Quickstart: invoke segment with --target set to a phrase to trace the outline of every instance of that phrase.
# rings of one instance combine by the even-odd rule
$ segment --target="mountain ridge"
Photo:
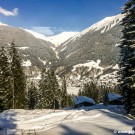
[[[0,33],[2,40],[0,41],[1,45],[4,43],[11,42],[15,37],[15,43],[21,48],[18,48],[20,52],[24,57],[23,58],[27,67],[36,67],[35,70],[39,68],[38,77],[40,73],[40,69],[48,63],[52,65],[56,70],[57,75],[60,77],[66,76],[67,80],[76,86],[74,79],[79,84],[78,80],[87,80],[87,78],[94,78],[102,81],[104,77],[109,76],[115,78],[115,75],[118,69],[113,68],[118,64],[119,50],[118,46],[119,46],[120,39],[122,35],[121,31],[122,27],[119,25],[124,15],[119,14],[119,15],[104,18],[104,19],[94,24],[88,28],[76,34],[72,37],[67,40],[57,47],[53,44],[48,41],[45,41],[46,37],[38,33],[28,30],[21,29],[9,26],[0,25]],[[87,65],[90,64],[90,66]]]
[[[120,14],[115,16],[105,18],[102,20],[94,24],[68,40],[57,48],[57,50],[59,53],[59,57],[63,66],[63,70],[59,71],[60,76],[62,76],[66,75],[68,79],[68,81],[77,86],[80,86],[80,82],[84,83],[85,82],[92,79],[100,80],[100,82],[109,82],[111,81],[116,83],[117,81],[116,77],[118,69],[119,68],[113,68],[118,64],[119,56],[119,46],[122,35],[121,31],[122,27],[120,24],[121,21],[124,16]],[[90,66],[87,66],[89,62]],[[97,67],[93,65],[98,65]],[[99,63],[97,62],[100,61]]]

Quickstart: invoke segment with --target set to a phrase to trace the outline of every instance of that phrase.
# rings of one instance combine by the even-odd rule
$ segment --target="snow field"
[[[55,110],[55,113],[54,110],[30,110],[32,111],[26,110],[10,110],[8,111],[3,112],[5,113],[0,114],[0,121],[3,119],[3,122],[0,122],[0,125],[2,127],[3,127],[7,126],[7,121],[10,121],[11,123],[16,125],[16,130],[22,130],[20,129],[26,130],[35,129],[39,131],[42,131],[47,130],[67,121],[72,121],[81,120],[86,118],[88,117],[83,115],[86,115],[86,111],[84,110]],[[95,115],[89,117],[93,118],[99,116],[97,115],[99,114],[95,114]],[[9,125],[9,127],[5,127],[10,129],[11,125]]]
[[[47,109],[41,110],[24,110],[18,109],[12,110],[8,110],[0,114],[0,127],[3,127],[7,129],[8,135],[14,132],[18,133],[19,134],[21,130],[28,132],[28,130],[36,130],[36,132],[41,132],[50,131],[50,130],[55,128],[60,127],[60,125],[70,124],[72,126],[73,123],[79,124],[79,122],[81,127],[81,123],[89,123],[94,125],[95,123],[99,125],[109,126],[114,125],[118,125],[122,126],[125,121],[129,123],[132,120],[122,115],[123,111],[123,107],[119,106],[107,106],[109,107],[104,106],[101,104],[98,105],[96,105],[89,107],[83,107],[78,109],[56,110],[54,110],[56,111]],[[123,125],[129,130],[132,124],[132,122],[131,125]],[[12,129],[13,125],[17,126],[14,129],[13,127]]]

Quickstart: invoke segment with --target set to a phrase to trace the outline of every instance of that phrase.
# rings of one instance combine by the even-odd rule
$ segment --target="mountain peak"
[[[107,31],[116,25],[121,21],[124,16],[125,15],[119,14],[118,15],[109,17],[106,17],[100,21],[94,24],[87,29],[86,29],[81,33],[84,34],[90,31],[95,32],[93,31],[101,30],[101,33],[103,33]]]
[[[56,47],[63,43],[67,40],[71,38],[77,34],[79,33],[77,32],[70,31],[68,32],[63,32],[59,34],[51,36],[48,37],[48,41],[49,41],[55,45]]]
[[[79,33],[73,37],[68,41],[64,44],[66,44],[68,42],[73,41],[85,34],[89,32],[94,32],[100,30],[101,32],[101,34],[109,30],[113,27],[120,23],[120,22],[124,16],[123,14],[118,14],[118,15],[107,17],[106,17],[100,21],[92,25],[86,29]]]
[[[24,30],[27,32],[33,35],[35,37],[43,40],[48,41],[48,38],[42,34],[35,32],[31,30],[28,30],[28,29],[23,29]],[[22,29],[22,28],[21,28]]]
[[[77,34],[79,33],[77,32],[71,32],[73,31],[69,32],[63,32],[56,35],[46,37],[45,35],[35,32],[31,30],[26,29],[22,29],[28,32],[34,36],[34,37],[47,41],[52,42],[50,43],[54,44],[55,47],[59,46],[61,44],[70,38],[76,35]]]

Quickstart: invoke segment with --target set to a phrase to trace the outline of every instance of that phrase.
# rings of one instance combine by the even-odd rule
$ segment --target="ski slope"
[[[132,126],[134,123],[134,121],[122,115],[124,109],[120,106],[110,106],[106,107],[102,105],[94,105],[96,106],[77,109],[53,110],[46,110],[48,109],[40,110],[9,110],[4,112],[0,114],[0,127],[2,127],[6,128],[6,131],[8,135],[12,135],[19,134],[21,135],[21,130],[28,132],[28,130],[33,129],[40,135],[112,135],[114,134],[114,130],[123,131],[132,131]]]

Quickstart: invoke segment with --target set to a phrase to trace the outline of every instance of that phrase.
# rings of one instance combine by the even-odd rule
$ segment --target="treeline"
[[[41,75],[41,81],[40,79],[39,84],[37,87],[32,81],[28,89],[27,78],[26,74],[25,76],[24,70],[22,66],[22,61],[16,48],[18,46],[16,46],[13,41],[9,46],[5,48],[3,46],[0,51],[0,111],[11,109],[56,109],[70,106],[73,104],[72,101],[72,95],[67,94],[67,91],[65,78],[63,78],[62,86],[60,88],[57,78],[53,69],[48,67],[47,68],[43,68]]]
[[[14,42],[12,42],[10,47],[6,48],[6,50],[3,46],[0,51],[0,110],[2,110],[14,108],[25,108],[27,105],[27,98],[25,88],[26,90],[26,77],[23,71],[23,69],[21,63],[21,59],[16,49]]]
[[[39,82],[38,89],[35,85],[34,87],[34,83],[31,83],[31,84],[28,91],[28,108],[31,109],[57,109],[66,107],[74,105],[73,104],[73,100],[72,102],[73,95],[69,95],[67,92],[66,81],[64,77],[62,83],[61,88],[59,85],[57,78],[53,69],[52,68],[48,68],[44,67],[41,73],[41,80]]]
[[[115,93],[119,94],[120,92],[118,86],[107,86],[107,84],[100,84],[100,86],[97,82],[93,81],[92,81],[85,83],[82,88],[82,89],[79,90],[78,96],[86,96],[91,98],[94,99],[95,102],[98,103],[102,103],[106,104],[107,102],[107,95],[110,93]]]
[[[135,116],[135,0],[128,0],[124,5],[122,9],[122,13],[124,16],[124,17],[121,22],[122,28],[123,26],[122,33],[123,35],[121,41],[119,48],[120,46],[120,53],[119,68],[120,66],[119,75],[119,81],[122,95],[124,99],[124,104],[126,112],[131,114]]]

